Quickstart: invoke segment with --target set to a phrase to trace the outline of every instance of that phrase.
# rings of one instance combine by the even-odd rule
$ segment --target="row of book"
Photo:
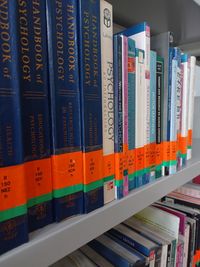
[[[158,202],[140,212],[107,232],[53,265],[51,267],[72,266],[102,266],[104,267],[117,266],[121,267],[126,266],[132,266],[183,267],[194,267],[199,266],[200,262],[200,197],[192,196],[190,191],[180,193],[181,187],[177,192],[173,192],[163,199],[162,202]],[[200,184],[196,185],[189,183],[184,186],[184,190],[191,190],[191,187],[200,194]]]
[[[4,0],[0,8],[0,165],[0,254],[28,241],[28,233],[51,223],[78,214],[90,212],[113,200],[126,196],[130,190],[137,188],[167,174],[176,172],[176,168],[184,165],[187,157],[191,158],[193,104],[194,100],[194,76],[195,58],[182,54],[178,48],[173,48],[171,33],[165,33],[151,38],[153,51],[150,51],[150,28],[146,22],[132,27],[120,33],[113,36],[112,6],[103,0],[62,0],[30,1]]]

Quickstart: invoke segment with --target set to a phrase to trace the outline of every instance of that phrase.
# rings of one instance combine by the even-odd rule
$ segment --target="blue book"
[[[19,55],[19,64],[20,80],[22,107],[22,115],[24,150],[25,173],[25,177],[27,185],[28,211],[28,216],[29,230],[32,231],[51,223],[53,221],[52,206],[52,185],[51,168],[50,145],[50,135],[49,100],[48,91],[49,87],[48,78],[48,64],[46,26],[46,5],[44,0],[32,1],[26,0],[22,3],[18,1],[18,15],[17,24],[19,35],[18,45]]]
[[[115,102],[114,113],[115,122],[114,127],[114,141],[115,163],[115,193],[116,199],[119,199],[123,197],[123,178],[124,172],[123,174],[124,169],[123,156],[123,113],[122,92],[122,37],[119,35],[114,35],[114,78],[115,76],[114,83],[114,94],[115,98],[114,104]]]
[[[119,225],[108,231],[109,234],[126,244],[125,248],[129,248],[129,247],[134,249],[148,258],[150,264],[155,264],[156,252],[158,249],[159,251],[159,246],[154,242],[142,236],[133,230],[126,226],[122,224]]]
[[[1,82],[0,87],[0,255],[28,241],[28,230],[26,198],[26,189],[24,176],[22,127],[21,118],[20,86],[19,81],[19,74],[18,70],[19,66],[17,48],[17,26],[16,21],[18,20],[17,13],[17,1],[5,1],[0,6],[1,19],[0,36],[0,59],[0,78]]]
[[[136,252],[130,248],[130,250],[127,249],[115,240],[106,235],[103,235],[87,244],[91,247],[113,264],[117,267],[124,267],[141,266],[145,266],[145,258],[140,255]]]
[[[157,53],[154,51],[150,51],[150,155],[149,159],[150,165],[150,181],[154,181],[156,177],[156,156],[155,152],[156,144],[156,71],[157,57]]]
[[[79,43],[80,75],[81,105],[82,135],[83,166],[84,196],[84,212],[86,213],[103,206],[104,201],[103,190],[103,173],[102,168],[103,164],[102,135],[102,109],[101,64],[101,50],[100,27],[100,1],[94,0],[95,1],[81,0],[79,3]]]
[[[54,203],[54,212],[55,220],[58,221],[73,215],[83,213],[83,188],[81,136],[80,101],[78,55],[77,30],[78,30],[77,21],[77,0],[61,0],[62,5],[54,0],[47,0],[47,12],[49,55],[49,71],[51,95],[51,116],[52,160],[53,191]],[[58,18],[57,14],[59,11],[61,15]]]
[[[135,175],[135,118],[136,114],[135,103],[135,93],[136,95],[135,88],[135,41],[130,38],[128,38],[128,168],[129,186],[129,190],[135,189],[136,188]]]

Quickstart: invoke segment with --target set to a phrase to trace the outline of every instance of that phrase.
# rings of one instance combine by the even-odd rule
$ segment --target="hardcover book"
[[[171,96],[171,81],[172,71],[173,41],[173,36],[172,32],[165,32],[151,37],[151,49],[155,50],[164,60],[164,80],[163,113],[163,117],[162,134],[163,148],[162,146],[163,152],[163,175],[168,175],[169,173],[170,155],[170,130],[169,132],[170,126],[170,118]]]
[[[162,165],[163,159],[162,154],[162,143],[163,139],[162,136],[163,120],[163,116],[164,96],[164,60],[162,57],[158,56],[157,55],[156,74],[156,149],[155,153],[156,167],[156,178],[160,178],[162,175]]]
[[[150,266],[154,266],[155,265],[156,255],[157,251],[160,249],[158,245],[152,241],[149,240],[143,236],[140,235],[132,229],[129,228],[122,224],[119,225],[108,231],[108,233],[109,233],[117,238],[136,250],[147,257],[148,257],[149,262]],[[160,258],[159,261],[160,263]]]
[[[46,26],[46,4],[44,0],[33,1],[25,0],[23,2],[18,0],[18,15],[17,24],[19,35],[18,45],[19,55],[19,65],[20,81],[22,105],[22,126],[23,130],[25,179],[26,179],[28,204],[28,216],[29,230],[32,231],[51,223],[53,221],[52,206],[52,177],[51,168],[50,145],[50,129],[48,85],[48,64]]]
[[[101,20],[101,46],[102,82],[102,100],[103,138],[103,152],[104,190],[104,204],[110,202],[115,199],[114,168],[114,96],[113,73],[113,16],[112,5],[105,1],[101,0],[100,4]]]
[[[145,266],[144,262],[144,258],[138,254],[133,252],[133,249],[131,252],[116,241],[109,237],[105,235],[103,235],[95,239],[89,243],[87,244],[103,256],[113,264],[114,266],[119,267],[126,267],[141,266]]]
[[[59,221],[70,216],[83,212],[83,178],[82,159],[81,136],[80,101],[79,69],[78,58],[78,52],[77,33],[78,29],[77,22],[77,0],[63,0],[59,1],[47,0],[47,16],[49,60],[50,93],[51,111],[51,129],[52,161],[53,190],[54,204],[54,212],[55,220]]]
[[[18,7],[15,0],[1,2],[0,8],[0,47],[0,78],[1,82],[0,87],[0,255],[28,241],[27,213],[26,182],[25,184],[23,157],[23,140],[22,133],[21,110],[19,72],[18,73],[19,65],[18,57],[17,34],[18,32],[16,22],[18,19],[17,13]]]
[[[150,78],[151,76],[150,83],[150,154],[149,158],[150,174],[150,181],[154,181],[156,177],[156,155],[155,153],[156,143],[156,103],[157,98],[156,93],[156,81],[157,61],[157,53],[154,51],[150,51]]]
[[[95,1],[82,0],[78,2],[79,8],[79,54],[80,80],[81,102],[82,147],[83,155],[83,167],[84,201],[84,212],[87,213],[104,205],[103,186],[103,157],[102,120],[102,94],[101,71],[101,50],[100,27],[100,1],[94,0]]]
[[[115,104],[114,111],[114,116],[115,120],[114,127],[114,140],[115,160],[115,198],[118,199],[122,198],[124,194],[123,190],[124,180],[124,164],[123,141],[123,106],[122,73],[122,44],[123,40],[121,35],[114,35],[114,78],[115,76],[114,83],[114,93],[115,97],[114,106]]]

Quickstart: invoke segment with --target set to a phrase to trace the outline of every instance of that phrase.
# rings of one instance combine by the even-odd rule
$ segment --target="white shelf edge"
[[[89,214],[75,217],[64,221],[58,224],[52,224],[31,234],[31,237],[29,242],[1,256],[0,257],[0,267],[26,267],[28,263],[28,267],[44,267],[52,264],[106,231],[133,215],[183,184],[185,184],[200,173],[200,157],[199,153],[200,141],[194,143],[195,153],[193,159],[188,162],[185,168],[174,175],[161,178],[150,184],[131,192],[128,196],[120,200],[116,200],[109,204]]]

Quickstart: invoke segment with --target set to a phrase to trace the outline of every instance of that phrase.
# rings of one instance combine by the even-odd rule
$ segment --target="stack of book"
[[[82,262],[79,266],[87,266],[86,261],[90,260],[94,266],[139,266],[180,267],[199,266],[200,258],[200,203],[193,197],[178,193],[171,193],[162,202],[158,202],[140,212],[89,243],[67,257],[58,262],[53,265],[55,267],[62,267],[64,263],[69,261],[69,258],[74,257],[74,253],[82,253]],[[195,189],[200,191],[200,187]],[[74,260],[77,265],[78,260]],[[78,266],[74,264],[73,266]]]
[[[178,169],[186,164],[186,160],[191,158],[194,88],[195,58],[182,53],[179,48],[173,48],[173,37],[169,32],[150,38],[150,27],[146,22],[136,25],[113,36],[113,13],[112,6],[104,0],[57,0],[20,1],[10,0],[0,5],[1,20],[0,27],[0,74],[1,78],[0,95],[0,254],[28,241],[28,232],[75,215],[92,211],[115,199],[123,198],[132,190],[150,182],[166,174],[173,174]]]

